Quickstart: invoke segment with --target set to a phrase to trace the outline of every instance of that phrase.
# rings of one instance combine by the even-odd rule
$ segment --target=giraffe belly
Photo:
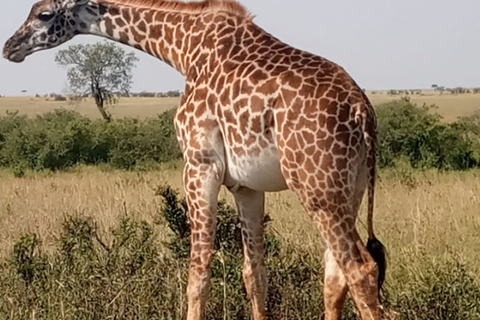
[[[230,188],[243,187],[258,191],[271,192],[279,191],[287,189],[287,185],[280,168],[280,164],[278,154],[275,147],[261,151],[259,155],[246,154],[241,156],[233,156],[227,151],[227,168],[225,180],[225,185]]]

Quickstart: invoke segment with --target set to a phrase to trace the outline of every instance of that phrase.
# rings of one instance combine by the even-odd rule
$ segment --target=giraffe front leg
[[[188,299],[188,309],[187,320],[200,320],[205,318],[205,308],[209,293],[210,288],[211,264],[214,253],[214,244],[216,228],[216,221],[218,194],[221,184],[219,172],[219,167],[216,162],[197,164],[187,163],[185,165],[184,177],[191,227],[191,248],[189,273],[187,293]]]
[[[242,235],[244,258],[243,277],[247,293],[251,301],[254,320],[262,320],[266,319],[265,310],[267,287],[267,279],[264,258],[264,202],[265,196],[263,192],[254,191],[246,188],[241,188],[233,193],[240,216],[242,231]]]

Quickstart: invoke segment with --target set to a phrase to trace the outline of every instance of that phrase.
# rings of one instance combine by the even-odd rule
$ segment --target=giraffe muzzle
[[[19,63],[24,61],[26,56],[26,51],[24,48],[22,41],[15,36],[12,36],[5,44],[3,50],[3,57],[9,61]]]

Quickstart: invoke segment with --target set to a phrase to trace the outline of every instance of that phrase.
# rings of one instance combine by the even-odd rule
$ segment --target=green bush
[[[68,168],[79,163],[87,163],[92,144],[91,120],[81,116],[77,113],[60,110],[30,119],[24,119],[23,125],[17,126],[4,135],[4,139],[0,153],[1,163],[6,166],[15,167],[24,167],[36,170],[41,170],[46,169],[55,170]]]
[[[378,120],[379,144],[379,167],[391,167],[400,159],[407,159],[413,168],[431,168],[461,170],[472,168],[479,165],[479,161],[476,159],[472,140],[465,136],[459,126],[441,123],[441,117],[433,111],[436,106],[425,106],[419,107],[413,104],[407,99],[387,103],[376,108]]]
[[[66,169],[79,164],[88,164],[111,163],[115,168],[132,169],[150,162],[160,163],[177,159],[181,156],[176,140],[173,124],[174,111],[168,111],[157,118],[145,120],[123,119],[108,123],[100,120],[91,120],[74,112],[62,110],[58,110],[31,119],[11,113],[0,119],[0,165],[15,168],[17,172],[22,172],[26,169],[41,170],[55,170]]]
[[[25,126],[28,120],[27,116],[19,116],[17,111],[7,111],[6,116],[0,117],[0,151],[5,141],[12,131],[18,128]]]
[[[461,117],[457,122],[453,124],[454,128],[461,132],[464,138],[472,142],[473,147],[474,151],[474,155],[476,159],[480,159],[480,109],[475,112],[471,116],[465,117]]]
[[[174,110],[170,110],[155,118],[143,120],[133,119],[119,119],[109,123],[99,120],[92,120],[70,111],[58,110],[31,119],[11,112],[0,118],[0,165],[13,168],[16,176],[22,176],[26,169],[43,170],[55,170],[66,169],[79,164],[92,165],[106,163],[121,169],[147,169],[153,164],[175,160],[181,157],[173,124]],[[480,113],[451,124],[442,123],[439,115],[434,112],[435,106],[416,106],[407,99],[381,104],[377,109],[379,137],[379,167],[392,167],[400,160],[407,160],[413,168],[436,168],[446,170],[461,170],[477,167],[480,163]]]
[[[113,135],[110,137],[113,141],[109,154],[111,163],[117,168],[130,169],[149,162],[156,162],[160,163],[178,159],[181,155],[175,133],[173,123],[174,109],[161,115],[157,118],[144,120],[128,119],[113,122],[114,127],[112,131]]]

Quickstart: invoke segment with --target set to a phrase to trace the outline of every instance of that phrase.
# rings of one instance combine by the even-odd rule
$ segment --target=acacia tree
[[[75,94],[83,96],[88,94],[92,95],[99,110],[103,118],[109,122],[111,119],[111,114],[106,110],[106,106],[115,104],[118,101],[117,96],[120,94],[128,94],[132,81],[133,70],[138,59],[132,51],[128,53],[123,49],[111,42],[104,41],[93,44],[83,44],[71,45],[67,49],[59,51],[56,55],[55,61],[60,65],[68,67],[67,78],[68,84],[70,88]]]

